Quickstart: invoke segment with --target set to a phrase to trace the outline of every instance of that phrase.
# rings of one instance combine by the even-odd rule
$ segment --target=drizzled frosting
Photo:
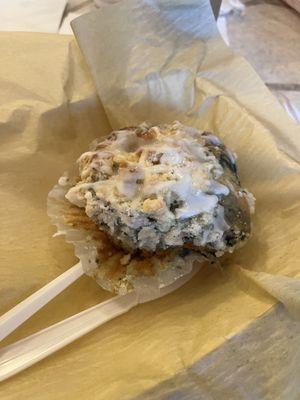
[[[85,208],[87,215],[99,223],[100,227],[108,232],[126,247],[131,249],[140,248],[152,251],[170,246],[183,245],[188,239],[192,244],[204,246],[210,242],[218,250],[224,249],[225,245],[222,241],[223,234],[229,227],[224,217],[224,210],[218,199],[228,196],[232,184],[224,179],[224,168],[210,147],[220,148],[233,165],[236,157],[225,148],[218,137],[175,122],[170,125],[150,126],[146,124],[113,132],[111,136],[102,142],[94,143],[92,150],[83,154],[79,159],[80,181],[67,192],[66,197],[73,204]],[[192,219],[197,217],[197,226],[192,228]]]
[[[103,197],[109,196],[110,202],[119,201],[125,202],[129,200],[142,210],[142,205],[145,200],[152,196],[165,200],[166,195],[171,192],[175,193],[182,204],[176,211],[175,216],[179,218],[189,218],[201,212],[210,212],[216,205],[218,200],[216,196],[222,194],[226,195],[229,191],[227,187],[219,183],[216,179],[222,175],[223,170],[213,155],[206,153],[203,146],[204,140],[200,132],[192,137],[186,138],[186,132],[179,126],[170,137],[159,129],[153,129],[153,138],[138,138],[133,130],[123,130],[116,133],[116,139],[112,141],[107,140],[102,143],[103,149],[86,152],[79,159],[83,181],[69,191],[67,195],[68,200],[79,206],[86,206],[86,190],[93,189],[98,196]],[[93,182],[84,182],[95,173],[104,179]],[[118,173],[114,173],[113,168],[114,162],[119,165]],[[219,139],[210,135],[215,141]],[[128,159],[128,154],[132,155]]]

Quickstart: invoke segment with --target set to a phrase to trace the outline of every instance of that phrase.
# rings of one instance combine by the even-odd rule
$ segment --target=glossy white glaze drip
[[[215,156],[208,152],[205,146],[205,138],[197,129],[190,132],[178,123],[173,125],[174,129],[171,134],[156,127],[152,128],[153,138],[139,137],[131,130],[124,130],[116,132],[117,136],[115,140],[106,140],[100,145],[98,150],[86,152],[79,159],[81,177],[84,181],[94,173],[101,177],[95,182],[83,182],[78,184],[70,190],[66,196],[70,202],[83,208],[90,195],[86,195],[88,190],[93,189],[99,198],[104,198],[112,203],[129,201],[134,203],[137,208],[142,210],[143,202],[149,198],[159,198],[167,203],[171,193],[181,203],[175,213],[176,218],[183,219],[188,218],[203,212],[212,212],[218,201],[217,195],[227,195],[230,189],[216,181],[223,174],[223,170]],[[210,135],[210,140],[219,144],[219,139]],[[112,171],[114,162],[118,164],[117,172]]]

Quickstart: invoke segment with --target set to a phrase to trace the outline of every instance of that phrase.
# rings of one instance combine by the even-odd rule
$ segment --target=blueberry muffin
[[[123,267],[120,281],[128,280],[128,276],[135,276],[137,268],[140,276],[156,274],[158,270],[182,266],[197,258],[213,260],[243,244],[250,235],[251,227],[250,216],[254,208],[254,197],[246,190],[241,187],[237,171],[236,156],[213,134],[174,122],[156,126],[144,123],[138,126],[125,128],[112,132],[105,140],[93,142],[90,152],[83,153],[78,162],[78,174],[72,182],[67,178],[61,178],[60,185],[65,188],[65,201],[80,210],[105,242],[109,244],[112,256],[120,253],[117,263]],[[98,253],[99,269],[108,271],[101,257],[101,248]]]

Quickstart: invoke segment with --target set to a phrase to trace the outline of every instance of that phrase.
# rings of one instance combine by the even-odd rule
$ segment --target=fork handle
[[[12,376],[46,357],[108,321],[128,311],[140,303],[148,302],[173,292],[190,280],[198,271],[200,266],[195,265],[191,272],[183,276],[167,286],[155,291],[151,294],[145,295],[144,291],[140,289],[139,293],[132,291],[124,295],[119,295],[68,318],[28,337],[1,349],[0,352],[0,382]]]
[[[27,298],[0,317],[0,341],[7,336],[19,326],[34,314],[46,304],[60,293],[67,287],[79,278],[84,273],[80,261],[78,263],[40,289]]]
[[[64,320],[0,350],[0,382],[12,376],[58,350],[99,326],[112,319],[126,312],[138,304],[138,295],[133,291],[123,295],[114,297]]]

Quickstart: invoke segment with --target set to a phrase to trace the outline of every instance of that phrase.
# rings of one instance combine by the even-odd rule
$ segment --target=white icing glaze
[[[198,129],[183,127],[180,123],[175,123],[171,134],[158,127],[153,127],[153,138],[143,137],[138,137],[134,130],[124,130],[117,132],[115,140],[107,140],[101,143],[98,150],[86,152],[79,159],[82,180],[86,180],[94,173],[98,174],[100,180],[87,183],[83,181],[71,189],[66,196],[69,201],[83,208],[90,197],[83,194],[89,189],[93,189],[99,198],[107,199],[113,204],[122,201],[134,202],[136,207],[142,209],[143,201],[152,196],[167,200],[172,192],[181,203],[175,213],[176,218],[183,219],[205,212],[212,212],[218,201],[217,195],[228,195],[229,189],[216,180],[223,174],[223,170],[215,156],[208,152],[205,146],[206,136],[202,136]],[[210,141],[215,144],[220,144],[219,138],[209,134]],[[117,173],[113,172],[113,165],[116,159],[119,166]]]
[[[120,179],[116,179],[116,188],[117,188],[120,195],[129,198],[133,198],[136,194],[138,188],[138,184],[137,181],[144,178],[144,173],[143,169],[138,167],[133,167],[135,168],[125,169],[120,173]]]
[[[246,221],[242,228],[238,216],[243,216],[238,204],[230,198],[226,199],[220,198],[231,193],[244,197],[253,209],[253,200],[249,194],[238,186],[235,173],[227,158],[233,163],[236,158],[226,148],[219,138],[176,122],[169,125],[150,126],[143,124],[135,127],[113,132],[104,142],[94,142],[92,150],[83,154],[79,160],[79,181],[66,193],[66,198],[75,205],[85,208],[85,213],[98,225],[100,230],[107,232],[123,249],[131,254],[138,249],[153,252],[189,244],[212,251],[222,252],[234,246],[236,240],[243,240],[242,234],[247,235],[248,226]],[[232,211],[224,217],[224,208],[232,201]]]

